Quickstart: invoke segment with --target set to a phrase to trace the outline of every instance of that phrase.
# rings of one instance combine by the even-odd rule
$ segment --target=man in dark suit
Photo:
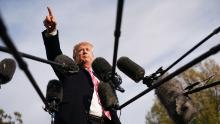
[[[63,100],[59,107],[58,111],[55,115],[55,124],[120,124],[120,120],[118,119],[116,111],[105,111],[100,103],[99,97],[96,84],[100,82],[93,74],[91,69],[91,65],[94,59],[93,50],[93,45],[86,41],[78,44],[74,48],[73,53],[73,57],[76,63],[79,65],[80,69],[78,73],[71,75],[66,75],[53,68],[60,81],[63,83]],[[58,55],[62,54],[60,47],[58,35],[58,31],[56,27],[57,24],[54,16],[53,16],[50,8],[48,8],[49,15],[45,17],[44,23],[46,30],[42,32],[44,43],[46,49],[47,57],[48,59],[53,61]]]

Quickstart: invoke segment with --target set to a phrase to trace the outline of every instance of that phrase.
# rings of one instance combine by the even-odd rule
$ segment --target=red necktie
[[[98,88],[99,80],[94,76],[91,68],[89,69],[87,69],[91,77],[93,84],[95,88],[95,91],[99,101],[99,103],[102,107],[100,100],[98,93]],[[111,115],[109,111],[106,111],[102,108],[102,110],[106,117],[111,120]]]

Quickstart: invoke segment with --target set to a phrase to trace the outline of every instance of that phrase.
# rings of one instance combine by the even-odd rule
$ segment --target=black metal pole
[[[41,99],[45,105],[46,106],[48,106],[48,102],[47,104],[46,99],[41,91],[33,77],[30,72],[27,65],[18,52],[15,46],[10,38],[7,33],[6,28],[0,15],[0,35],[2,39],[5,44],[9,49],[12,53],[12,54],[17,61],[17,62],[19,66],[24,72],[27,76],[33,86],[37,92]]]
[[[213,36],[220,32],[220,27],[217,28],[211,33],[201,41],[188,51],[184,54],[178,59],[174,62],[161,73],[163,74],[165,73],[174,66],[184,58],[192,52],[201,45]]]
[[[124,0],[118,0],[117,8],[116,23],[114,35],[115,36],[114,49],[113,57],[112,72],[113,76],[115,73],[116,67],[117,55],[118,49],[119,39],[121,32],[120,30],[121,26],[122,15],[123,9]]]
[[[18,52],[20,55],[20,56],[30,59],[38,61],[44,63],[53,65],[58,66],[64,67],[62,66],[65,66],[59,63],[56,63],[56,62],[44,59],[34,56],[21,52],[18,51]],[[12,52],[6,48],[2,46],[0,46],[0,51],[12,54]]]
[[[169,75],[162,79],[158,81],[153,85],[147,89],[143,91],[139,94],[129,100],[120,106],[119,107],[118,109],[120,110],[125,107],[129,104],[133,102],[147,93],[163,84],[164,83],[168,81],[177,75],[183,72],[194,65],[210,56],[217,53],[219,50],[220,52],[220,44],[217,45],[213,47],[209,50],[203,54],[191,61],[185,65],[181,67]]]
[[[55,124],[55,112],[52,112],[51,115],[51,124]]]
[[[216,82],[203,86],[190,91],[185,92],[184,95],[192,94],[200,91],[206,89],[220,84],[220,81],[216,81]]]

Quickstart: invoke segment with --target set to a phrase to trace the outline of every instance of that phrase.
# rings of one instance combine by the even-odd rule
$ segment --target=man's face
[[[76,53],[76,63],[84,65],[86,67],[91,67],[92,62],[94,58],[93,52],[91,47],[90,45],[82,44],[84,45],[80,45],[77,50]]]

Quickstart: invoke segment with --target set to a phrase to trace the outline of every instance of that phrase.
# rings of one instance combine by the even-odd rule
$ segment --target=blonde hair
[[[93,46],[90,42],[86,41],[81,41],[83,42],[80,42],[73,47],[73,58],[75,61],[76,57],[78,48],[83,45],[87,45],[91,47],[93,50]]]

